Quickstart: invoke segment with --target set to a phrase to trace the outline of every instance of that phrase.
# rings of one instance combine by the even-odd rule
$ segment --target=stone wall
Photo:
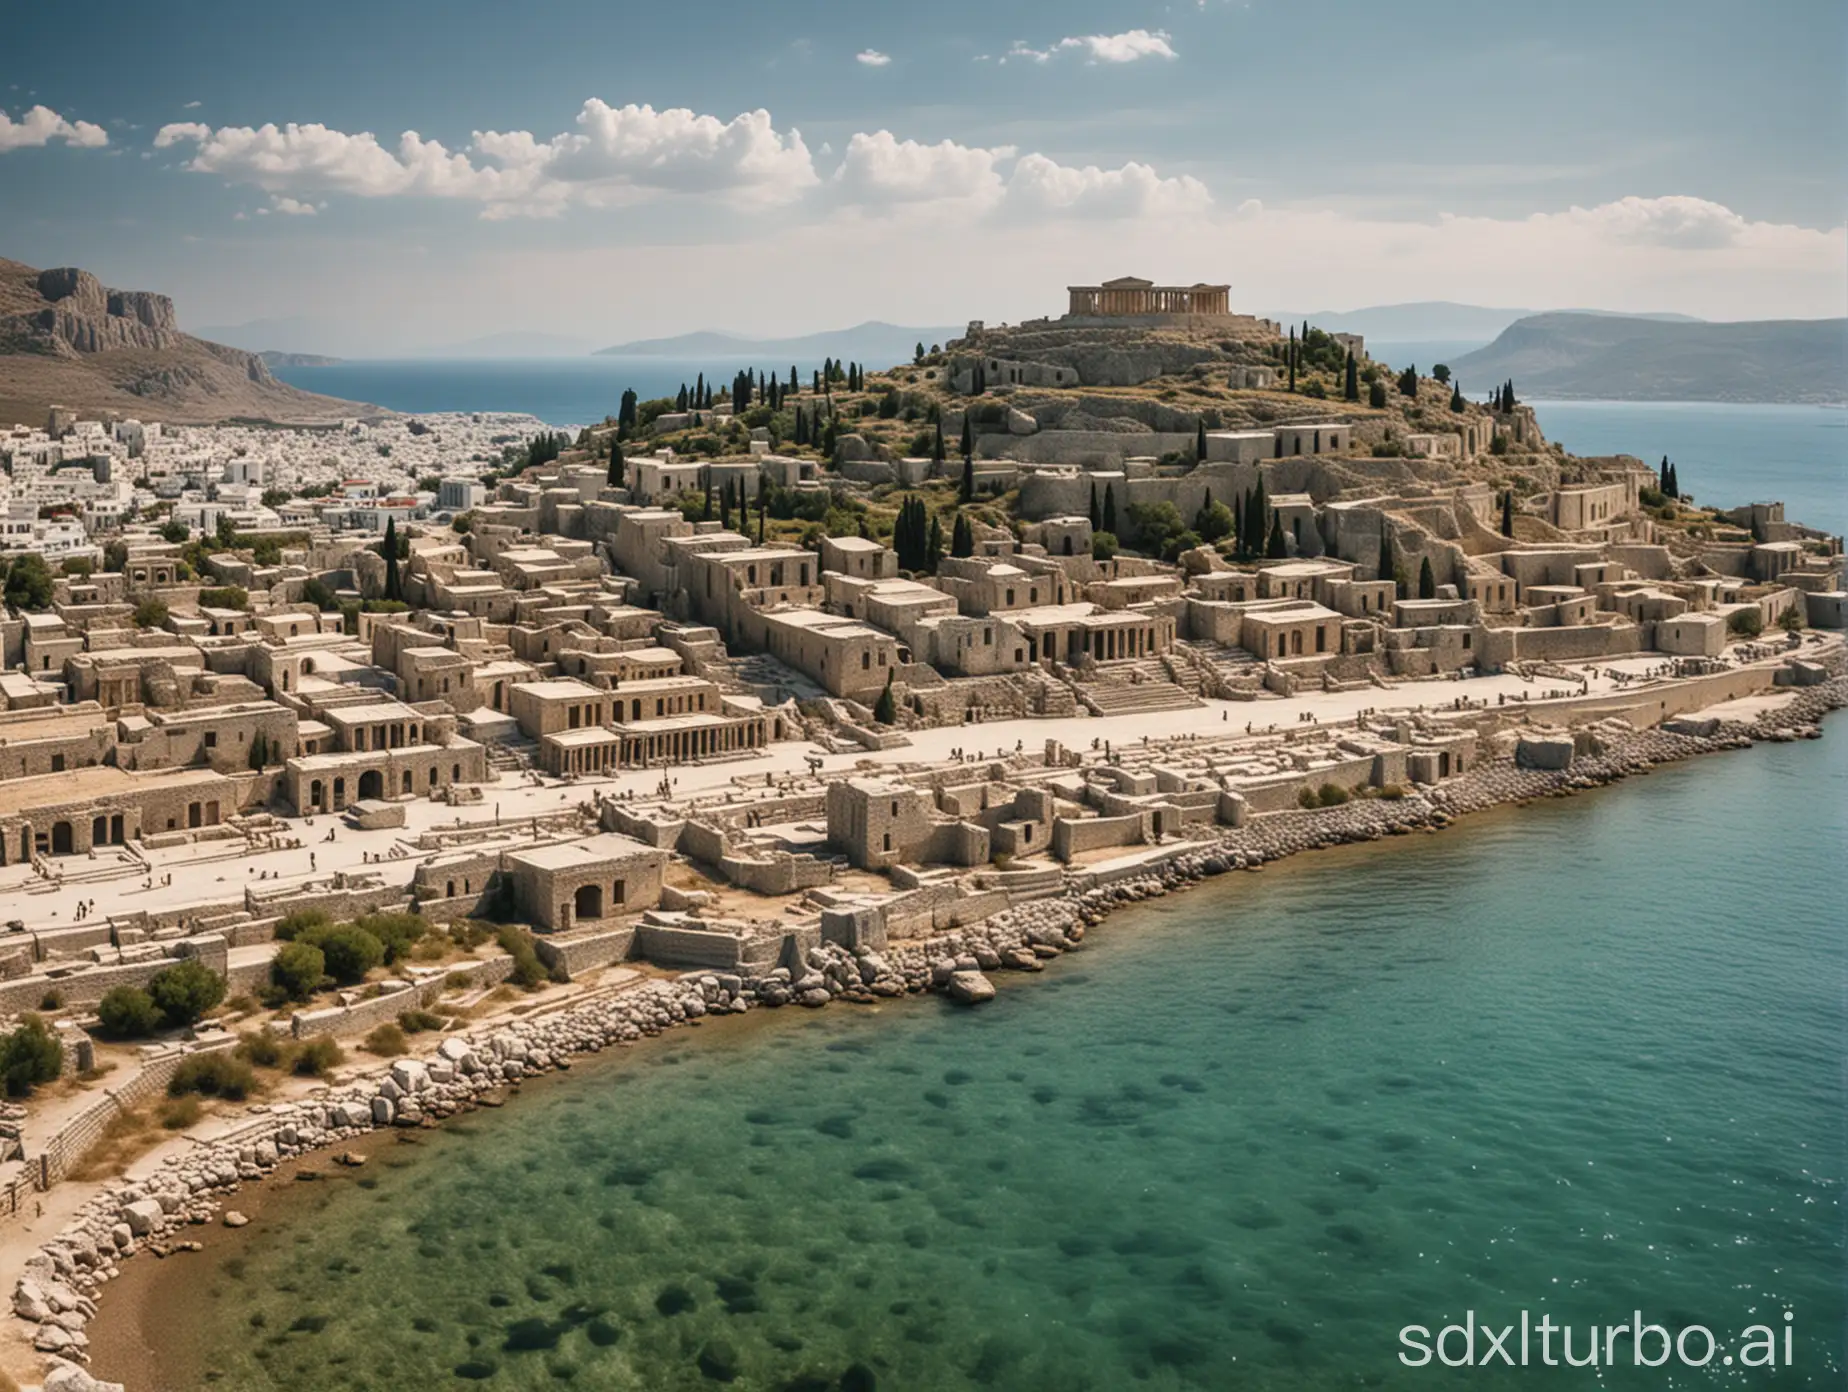
[[[632,925],[614,929],[535,938],[535,947],[540,960],[552,971],[569,981],[589,971],[626,960],[630,955],[636,936],[636,928]]]

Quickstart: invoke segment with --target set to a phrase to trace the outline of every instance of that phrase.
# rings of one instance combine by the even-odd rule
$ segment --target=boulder
[[[957,971],[950,976],[947,989],[951,998],[961,1004],[971,1005],[992,1000],[996,994],[996,988],[980,971]]]
[[[161,1205],[153,1199],[142,1199],[124,1205],[118,1216],[133,1237],[145,1237],[155,1230],[164,1215]]]

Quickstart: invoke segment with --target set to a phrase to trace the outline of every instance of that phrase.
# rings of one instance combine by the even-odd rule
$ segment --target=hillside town
[[[970,1003],[994,994],[985,972],[1036,965],[1075,944],[1102,895],[1334,841],[1440,825],[1458,808],[1574,786],[1642,732],[1696,753],[1842,670],[1843,545],[1766,500],[1698,507],[1668,462],[1574,458],[1548,442],[1512,382],[1475,401],[1453,381],[1372,362],[1361,339],[1229,313],[1224,286],[1163,287],[1128,279],[1073,289],[1064,317],[970,330],[894,369],[749,370],[557,435],[528,417],[402,416],[298,430],[51,417],[0,436],[6,617],[0,623],[0,881],[13,917],[0,941],[0,1014],[59,1047],[0,1128],[0,1215],[36,1207],[103,1137],[132,1079],[154,1098],[197,1056],[263,1060],[253,1037],[326,1064],[277,1078],[278,1096],[314,1098],[341,1084],[340,1045],[387,1059],[423,1028],[451,1037],[531,991],[669,990],[678,1015],[943,990]],[[417,1122],[422,1115],[403,1063],[375,1102],[308,1131]],[[39,1350],[80,1358],[83,1324],[32,1306]],[[1036,925],[999,947],[979,934],[997,921]],[[161,1224],[122,1219],[125,1252]],[[186,1004],[173,1004],[179,976],[211,979]]]

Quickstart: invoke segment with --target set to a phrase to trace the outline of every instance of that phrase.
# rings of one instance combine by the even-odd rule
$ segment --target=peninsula
[[[1040,971],[1122,904],[1324,846],[1438,830],[1487,807],[1576,793],[1691,755],[1820,735],[1822,716],[1846,702],[1842,542],[1763,499],[1696,500],[1673,461],[1575,457],[1549,442],[1511,379],[1474,401],[1455,384],[1372,360],[1364,338],[1235,312],[1225,285],[1164,286],[1131,277],[1069,288],[1065,313],[1012,326],[978,323],[892,367],[751,365],[566,433],[516,416],[401,416],[318,431],[172,424],[64,410],[0,436],[11,495],[57,512],[8,555],[0,723],[0,880],[18,917],[0,947],[0,1041],[11,1091],[0,1174],[0,1276],[14,1304],[2,1366],[55,1392],[94,1392],[90,1342],[123,1259],[189,1251],[191,1225],[243,1226],[232,1192],[380,1128],[418,1128],[505,1098],[525,1078],[702,1017],[937,993],[991,1010],[997,971]]]

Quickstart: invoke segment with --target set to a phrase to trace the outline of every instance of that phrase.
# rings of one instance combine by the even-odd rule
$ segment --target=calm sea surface
[[[1477,818],[1453,833],[1325,854],[1259,875],[1233,876],[1115,917],[1077,954],[974,1013],[927,1001],[732,1021],[655,1042],[375,1162],[361,1184],[319,1185],[185,1273],[212,1352],[196,1376],[239,1391],[488,1387],[1033,1389],[1517,1386],[1842,1386],[1844,847],[1848,825],[1848,738],[1838,726],[1825,741],[1718,756],[1587,797]],[[1773,1377],[1736,1370],[1458,1373],[1400,1366],[1398,1330],[1464,1319],[1623,1322],[1638,1307],[1650,1321],[1729,1333],[1794,1312],[1796,1368]]]

